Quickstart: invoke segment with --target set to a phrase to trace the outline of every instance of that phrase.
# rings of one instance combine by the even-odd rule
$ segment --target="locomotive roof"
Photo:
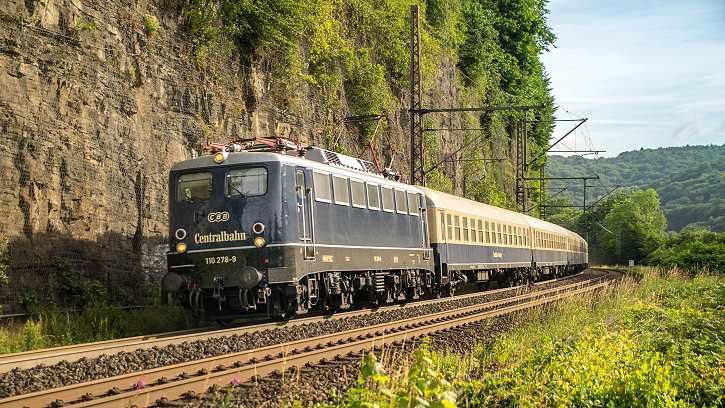
[[[378,174],[369,173],[323,163],[297,156],[284,154],[273,152],[230,152],[224,162],[220,164],[215,163],[211,155],[206,155],[176,163],[172,166],[171,171],[179,171],[223,167],[231,165],[245,165],[269,162],[279,162],[302,166],[324,172],[348,177],[390,187],[423,193],[418,186],[408,184],[388,179]]]

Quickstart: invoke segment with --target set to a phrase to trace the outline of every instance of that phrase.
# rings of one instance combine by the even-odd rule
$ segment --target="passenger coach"
[[[583,270],[588,262],[586,242],[578,235],[557,225],[515,212],[433,190],[424,188],[428,210],[431,243],[437,270],[454,282],[469,281],[477,282],[482,289],[494,282],[498,284],[511,284],[534,280],[541,276],[562,274]]]

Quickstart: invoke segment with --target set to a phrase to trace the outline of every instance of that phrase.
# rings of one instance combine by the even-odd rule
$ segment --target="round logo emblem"
[[[216,222],[225,222],[229,220],[230,216],[229,212],[225,211],[221,212],[213,212],[209,213],[207,218],[209,222],[213,223]]]

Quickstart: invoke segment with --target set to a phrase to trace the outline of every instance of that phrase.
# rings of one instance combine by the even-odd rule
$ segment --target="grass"
[[[49,310],[41,312],[24,323],[17,323],[0,327],[0,354],[28,351],[43,348],[99,341],[185,329],[193,327],[193,323],[182,308],[167,306],[149,306],[141,309],[128,310],[106,307],[88,307],[78,312],[71,313],[65,311]]]
[[[656,407],[725,406],[725,280],[722,276],[703,274],[691,277],[674,270],[665,272],[649,268],[638,268],[639,280],[627,278],[616,288],[598,297],[586,296],[520,315],[514,329],[484,344],[480,344],[466,355],[433,352],[424,344],[407,364],[382,365],[372,354],[363,362],[358,386],[334,398],[329,407],[440,407],[499,406]]]

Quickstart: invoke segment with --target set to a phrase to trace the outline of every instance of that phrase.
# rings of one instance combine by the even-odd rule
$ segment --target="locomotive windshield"
[[[245,196],[243,197],[262,195],[266,194],[267,186],[267,172],[266,168],[260,167],[246,168],[230,170],[226,176],[226,192],[227,196]]]
[[[208,172],[202,172],[200,173],[185,174],[178,177],[177,182],[177,201],[196,202],[204,201],[208,200],[212,192],[212,173]]]

